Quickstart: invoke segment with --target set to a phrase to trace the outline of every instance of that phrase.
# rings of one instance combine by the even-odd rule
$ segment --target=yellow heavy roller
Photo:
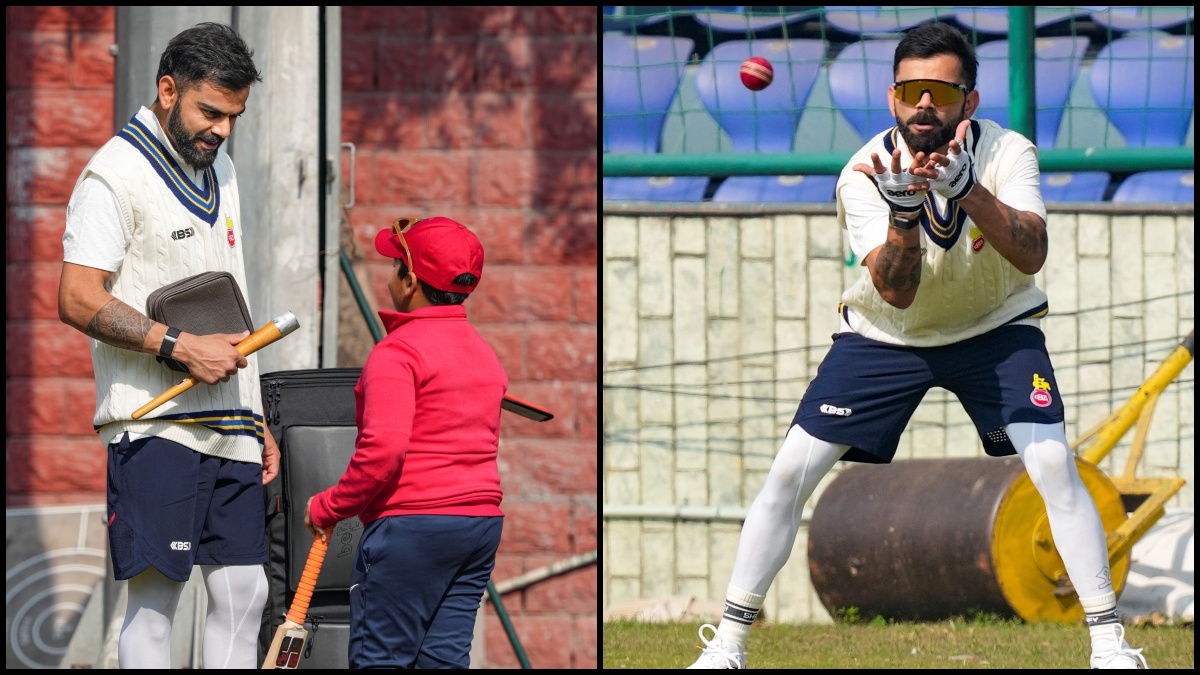
[[[1030,621],[1078,622],[1084,615],[1051,536],[1044,504],[1017,457],[901,461],[888,466],[856,464],[843,471],[822,494],[810,521],[809,564],[814,586],[825,608],[836,618],[844,608],[856,607],[861,617],[882,616],[905,620],[935,620],[983,611]],[[1107,533],[1112,581],[1119,596],[1129,571],[1129,550],[1163,514],[1163,504],[1186,483],[1182,478],[1136,478],[1135,471],[1144,450],[1146,433],[1158,396],[1194,357],[1194,330],[1121,409],[1073,443],[1081,479],[1095,500]],[[1137,427],[1123,475],[1110,478],[1095,466],[1136,423]]]

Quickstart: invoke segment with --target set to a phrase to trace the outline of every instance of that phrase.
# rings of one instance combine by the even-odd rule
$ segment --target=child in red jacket
[[[323,540],[340,519],[358,516],[364,525],[350,591],[349,667],[435,668],[468,667],[475,617],[493,567],[501,533],[500,488],[497,459],[501,406],[508,379],[494,352],[469,323],[462,303],[482,278],[483,250],[479,240],[464,226],[447,218],[435,217],[422,220],[397,220],[391,229],[377,233],[376,251],[397,261],[388,285],[396,312],[379,311],[388,334],[370,353],[355,390],[358,434],[350,464],[336,485],[310,498],[305,515],[306,526]]]

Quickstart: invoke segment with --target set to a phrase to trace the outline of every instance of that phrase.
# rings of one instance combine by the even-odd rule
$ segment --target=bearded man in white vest
[[[108,453],[108,523],[111,559],[117,580],[128,579],[128,606],[118,645],[118,660],[121,668],[170,668],[170,628],[183,585],[199,564],[210,596],[202,654],[206,668],[252,668],[257,666],[257,638],[267,594],[263,486],[277,474],[279,451],[263,420],[256,356],[243,357],[234,346],[249,333],[199,336],[150,320],[143,312],[151,291],[202,272],[228,272],[246,289],[239,196],[233,162],[221,147],[247,106],[251,85],[262,79],[252,60],[253,53],[232,27],[204,22],[173,37],[160,57],[156,101],[138,111],[119,133],[96,153],[80,175],[68,205],[59,300],[59,319],[88,335],[98,391],[94,426]],[[130,413],[177,382],[180,376],[154,359],[157,354],[183,363],[204,385],[195,387],[149,417],[134,421]]]
[[[975,87],[978,64],[972,44],[953,27],[937,22],[910,30],[896,47],[888,104],[898,124],[872,138],[843,169],[836,187],[838,220],[848,230],[851,247],[866,269],[840,300],[840,330],[805,394],[761,491],[750,507],[740,539],[720,626],[701,626],[702,653],[690,668],[744,668],[746,639],[769,587],[793,549],[805,502],[838,460],[889,464],[909,418],[929,388],[940,385],[957,395],[973,421],[989,456],[1019,455],[1046,506],[1054,541],[1085,612],[1092,639],[1092,668],[1135,668],[1146,665],[1141,653],[1125,643],[1109,568],[1105,533],[1096,506],[1079,477],[1065,433],[1063,406],[1038,320],[1048,312],[1047,296],[1033,282],[1047,257],[1046,212],[1041,196],[1036,149],[1028,139],[993,122],[971,118],[981,103]]]

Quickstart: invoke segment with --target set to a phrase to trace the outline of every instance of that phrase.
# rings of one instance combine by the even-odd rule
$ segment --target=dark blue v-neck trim
[[[948,200],[944,214],[939,212],[931,191],[926,196],[919,218],[921,224],[931,242],[948,251],[954,246],[962,232],[967,215],[956,200]],[[883,138],[887,155],[891,156],[896,148],[899,135],[898,127],[893,127]],[[970,128],[972,133],[972,156],[974,157],[981,130],[979,123],[972,119]]]
[[[204,188],[200,188],[191,181],[151,131],[134,116],[118,135],[127,141],[143,155],[183,206],[203,221],[212,226],[217,222],[220,204],[220,191],[217,187],[215,171],[211,166],[203,171]]]

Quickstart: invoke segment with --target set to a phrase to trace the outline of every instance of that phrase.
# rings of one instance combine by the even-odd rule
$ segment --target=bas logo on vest
[[[173,231],[170,237],[174,240],[179,240],[195,236],[195,232],[193,228],[190,227],[180,230]]]

